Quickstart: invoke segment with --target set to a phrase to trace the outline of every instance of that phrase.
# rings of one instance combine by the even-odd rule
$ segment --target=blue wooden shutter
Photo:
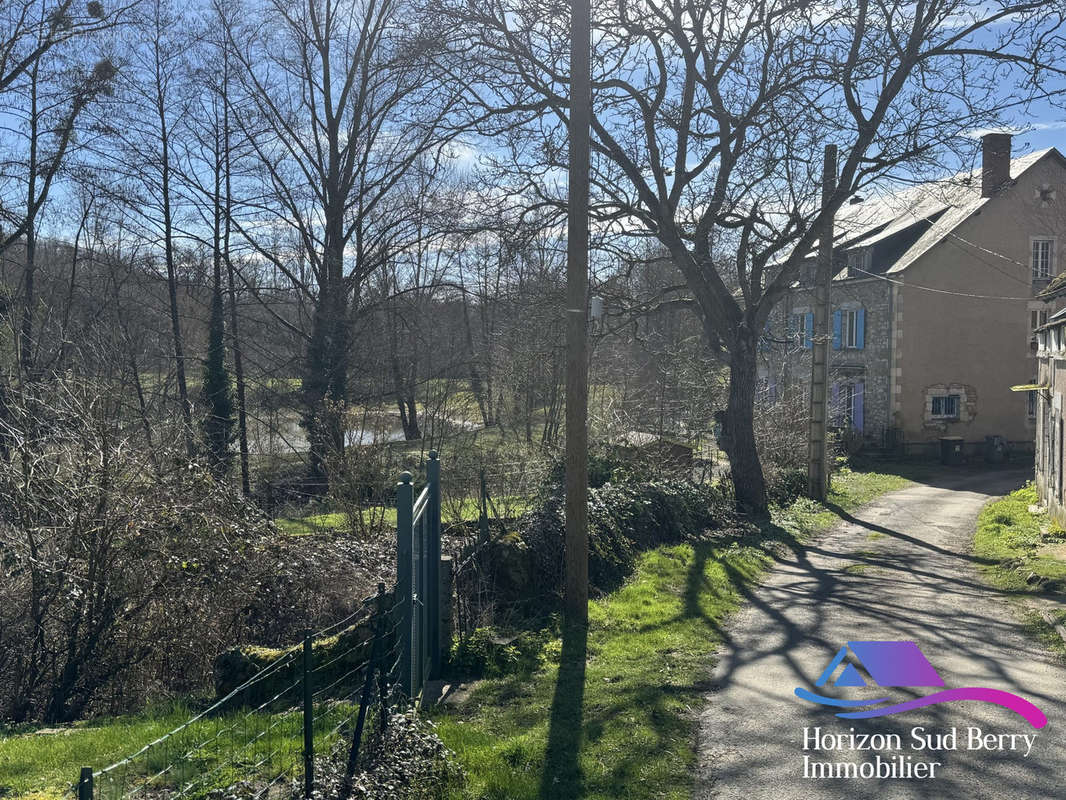
[[[833,349],[837,350],[841,349],[842,343],[842,329],[841,310],[837,310],[833,312]]]
[[[853,426],[858,432],[862,433],[864,429],[864,381],[859,381],[854,384],[852,416]]]
[[[834,424],[838,424],[840,415],[840,386],[839,382],[833,382],[831,388],[831,401],[828,415],[830,423]]]
[[[805,316],[805,330],[803,340],[803,347],[806,349],[812,349],[813,325],[813,312],[808,312]]]
[[[856,331],[856,347],[859,349],[864,349],[865,312],[864,307],[857,310]]]

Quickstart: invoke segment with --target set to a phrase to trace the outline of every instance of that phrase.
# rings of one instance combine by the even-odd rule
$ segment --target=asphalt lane
[[[1023,631],[1020,612],[1008,597],[981,582],[970,546],[977,516],[984,503],[1019,486],[1027,474],[1019,471],[957,473],[883,496],[799,551],[788,553],[729,624],[700,721],[697,799],[702,800],[812,800],[1013,798],[1033,800],[1066,799],[1066,668]],[[793,693],[796,686],[842,699],[889,695],[893,701],[912,699],[936,690],[815,687],[815,680],[846,641],[903,640],[916,642],[943,679],[946,687],[988,687],[1022,695],[1044,711],[1049,723],[1038,731],[1016,713],[1001,706],[972,701],[945,703],[874,719],[846,720],[834,716],[836,710],[802,700]],[[862,764],[878,757],[887,762],[900,757],[916,762],[935,762],[934,778],[816,777],[812,762]],[[821,734],[897,734],[902,747],[866,750],[813,748],[811,737],[817,727]],[[923,750],[912,750],[914,728],[923,734],[946,735]],[[1027,756],[1024,735],[1036,735]],[[954,749],[949,735],[953,728],[958,736]]]

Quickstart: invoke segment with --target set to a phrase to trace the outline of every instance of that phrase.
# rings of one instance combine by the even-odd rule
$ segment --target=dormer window
[[[847,257],[848,277],[861,277],[870,271],[872,260],[872,249],[869,247],[859,247],[847,251]]]

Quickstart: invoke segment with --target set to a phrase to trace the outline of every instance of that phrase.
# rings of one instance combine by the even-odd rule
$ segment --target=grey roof
[[[836,237],[843,248],[867,245],[924,221],[933,220],[929,228],[885,271],[892,274],[903,271],[937,244],[949,236],[958,226],[990,200],[981,196],[981,170],[977,169],[958,173],[948,178],[909,187],[901,191],[881,194],[841,209],[836,220]],[[1044,157],[1052,153],[1062,158],[1055,148],[1048,148],[1013,159],[1010,168],[1011,178],[1015,180]]]

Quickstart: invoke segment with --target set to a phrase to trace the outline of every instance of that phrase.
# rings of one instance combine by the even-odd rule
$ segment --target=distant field
[[[275,520],[280,530],[289,535],[298,536],[325,534],[344,530],[348,525],[347,515],[342,512],[333,512],[300,517],[282,517]],[[477,498],[465,498],[458,502],[444,502],[442,509],[442,521],[447,524],[478,519],[479,511]],[[366,524],[380,521],[384,526],[395,528],[397,520],[396,508],[378,508],[372,509],[363,509],[362,514]],[[497,508],[518,516],[529,510],[531,503],[530,499],[513,496],[507,496],[494,501]]]

